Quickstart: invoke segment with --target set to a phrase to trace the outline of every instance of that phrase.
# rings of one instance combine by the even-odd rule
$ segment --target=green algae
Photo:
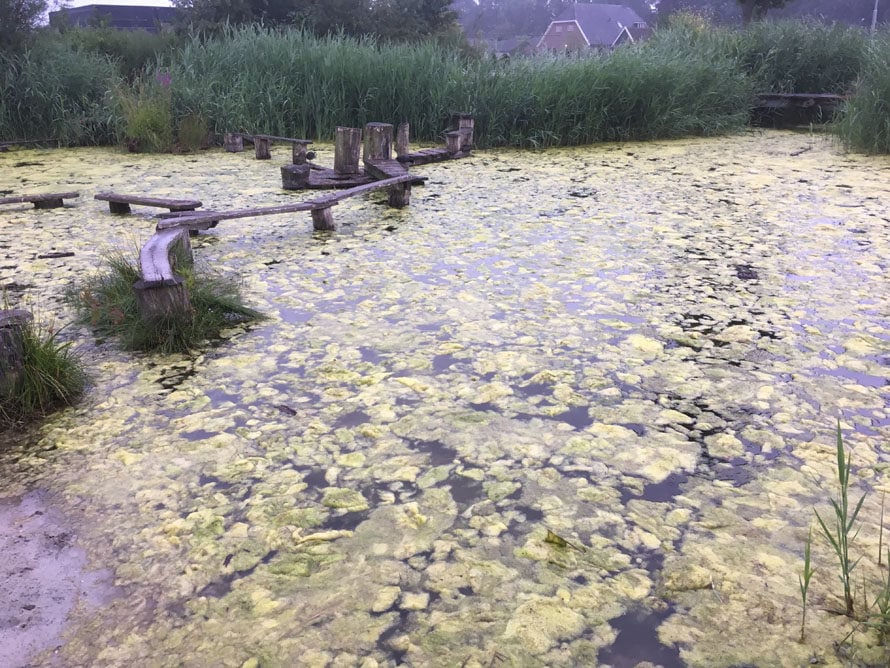
[[[831,145],[803,135],[769,132],[724,139],[604,146],[542,153],[494,152],[418,170],[432,178],[405,210],[388,211],[374,198],[345,201],[337,208],[338,234],[314,234],[307,215],[249,220],[197,237],[194,251],[213,265],[245,275],[245,296],[271,319],[250,329],[232,329],[224,346],[190,356],[133,357],[73,326],[63,333],[80,344],[97,379],[88,400],[7,449],[0,460],[5,493],[47,487],[76,520],[76,532],[94,563],[110,567],[128,595],[93,614],[75,614],[59,655],[70,665],[391,665],[397,656],[416,665],[590,665],[616,638],[615,620],[634,608],[672,611],[651,633],[690,666],[800,665],[813,656],[839,666],[834,647],[851,627],[823,610],[836,604],[831,578],[813,578],[807,645],[798,646],[799,612],[796,572],[812,508],[833,479],[832,417],[837,411],[868,484],[884,486],[887,428],[887,292],[886,159],[842,155]],[[13,299],[67,320],[61,297],[73,277],[96,266],[104,246],[130,249],[147,239],[154,225],[141,215],[114,217],[88,196],[99,188],[203,199],[209,209],[293,202],[278,186],[276,168],[243,155],[128,156],[101,149],[28,152],[42,166],[16,168],[14,154],[0,154],[0,189],[80,189],[85,197],[62,210],[2,209],[0,227],[12,236],[0,277]],[[878,506],[863,508],[862,551],[876,554]],[[549,529],[582,549],[562,549],[545,541]],[[47,250],[72,250],[73,258],[38,259]],[[864,634],[853,649],[872,652],[874,640]],[[831,571],[824,555],[813,549],[818,572]],[[862,574],[877,583],[877,568],[863,560]]]

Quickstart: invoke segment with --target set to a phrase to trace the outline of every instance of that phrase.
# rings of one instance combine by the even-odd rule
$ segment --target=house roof
[[[610,46],[625,27],[632,29],[636,23],[645,25],[645,21],[632,9],[623,5],[575,3],[566,8],[553,22],[570,21],[577,21],[590,46]],[[636,38],[636,33],[632,33]]]
[[[127,30],[143,29],[154,32],[158,24],[172,22],[176,17],[179,11],[176,7],[162,6],[97,5],[86,5],[81,7],[65,8],[58,11],[50,12],[50,19],[51,23],[64,15],[72,26],[87,26],[96,21],[107,21],[109,27]]]

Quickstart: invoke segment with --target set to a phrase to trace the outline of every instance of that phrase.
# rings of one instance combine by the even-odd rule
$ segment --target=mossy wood
[[[130,195],[117,193],[105,192],[94,195],[94,199],[108,202],[111,213],[123,214],[131,211],[130,204],[153,207],[166,208],[171,212],[186,211],[192,211],[203,205],[200,200],[176,199],[149,197],[138,195]]]
[[[175,273],[170,256],[180,248],[189,262],[192,257],[188,231],[185,227],[157,232],[145,245],[140,252],[140,269],[142,278],[134,284],[138,311],[142,318],[147,321],[163,318],[186,316],[191,312],[191,306],[188,291],[183,278]]]
[[[354,175],[360,173],[359,165],[362,135],[361,128],[354,128],[337,126],[336,130],[334,156],[334,172],[338,175]]]
[[[64,199],[71,199],[80,197],[79,192],[65,192],[63,193],[48,193],[12,196],[0,198],[0,205],[4,204],[25,203],[33,203],[36,209],[46,209],[62,207]]]
[[[21,378],[24,368],[24,356],[23,333],[24,327],[33,321],[33,316],[27,311],[19,309],[13,310],[0,310],[0,397],[6,397],[13,391]]]

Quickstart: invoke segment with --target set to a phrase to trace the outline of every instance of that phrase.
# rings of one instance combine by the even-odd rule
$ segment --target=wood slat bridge
[[[109,202],[110,213],[121,214],[131,213],[131,205],[139,205],[151,207],[167,208],[170,212],[193,211],[203,205],[200,200],[162,198],[106,192],[95,194],[93,199]]]

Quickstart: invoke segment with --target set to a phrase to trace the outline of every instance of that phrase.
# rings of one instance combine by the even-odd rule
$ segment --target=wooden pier
[[[848,97],[836,94],[786,93],[765,93],[757,95],[752,112],[752,123],[756,125],[798,125],[812,123],[823,123],[829,121]]]

